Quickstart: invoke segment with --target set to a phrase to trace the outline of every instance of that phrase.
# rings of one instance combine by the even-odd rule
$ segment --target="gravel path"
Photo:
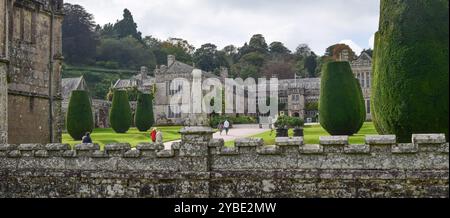
[[[235,125],[234,128],[230,129],[228,135],[226,135],[224,130],[221,136],[219,132],[218,132],[213,135],[213,138],[218,139],[224,139],[225,142],[232,141],[236,140],[236,139],[249,137],[255,135],[269,131],[269,130],[266,125],[263,129],[259,129],[259,125]],[[165,145],[165,149],[170,149],[172,144],[175,142],[179,142],[181,140],[177,140],[177,141],[168,142],[163,145]]]

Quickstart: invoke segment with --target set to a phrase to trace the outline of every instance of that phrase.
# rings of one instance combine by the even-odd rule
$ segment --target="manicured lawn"
[[[110,128],[107,129],[95,129],[91,135],[93,142],[99,144],[103,148],[105,144],[114,143],[130,143],[133,148],[139,143],[150,142],[150,132],[140,132],[135,128],[130,129],[126,134],[117,134]],[[163,132],[163,136],[164,142],[178,140],[181,138],[179,132],[182,127],[157,127]],[[63,143],[74,145],[81,143],[80,141],[75,141],[67,134],[63,134]]]
[[[305,135],[304,139],[306,144],[319,144],[319,140],[320,136],[330,136],[319,124],[314,126],[306,126],[304,130]],[[349,144],[365,144],[365,135],[378,135],[372,122],[366,122],[358,134],[350,137]],[[261,138],[264,140],[266,145],[275,145],[275,137],[276,133],[274,129],[272,135],[270,131],[260,134],[252,136],[250,137]],[[226,146],[234,146],[234,141],[229,141],[231,142],[226,142]],[[293,130],[290,130],[290,136],[294,135],[293,134]]]

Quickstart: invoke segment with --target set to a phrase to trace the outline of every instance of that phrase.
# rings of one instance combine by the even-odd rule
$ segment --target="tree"
[[[382,0],[379,31],[376,35],[374,54],[374,73],[372,95],[373,118],[377,131],[381,134],[396,134],[399,142],[411,142],[411,134],[430,133],[445,133],[448,139],[449,130],[448,126],[449,120],[449,40],[449,9],[448,0],[421,1],[417,0],[402,1],[398,0]]]
[[[325,56],[331,57],[334,61],[340,61],[341,59],[341,55],[345,49],[348,53],[348,57],[350,61],[355,59],[356,57],[356,55],[354,51],[348,45],[344,44],[336,44],[327,48],[326,51]]]
[[[256,52],[252,52],[247,54],[241,58],[241,62],[258,67],[259,68],[263,66],[265,61],[265,56],[260,53]]]
[[[308,56],[298,55],[297,56],[297,63],[296,67],[298,72],[299,72],[301,77],[306,78],[314,78],[318,76],[317,72],[318,62],[317,57],[314,52],[312,52],[307,55],[309,53],[305,53],[303,54]]]
[[[209,43],[201,46],[201,48],[197,49],[194,54],[193,57],[194,62],[196,66],[197,67],[205,71],[210,72],[211,72],[220,67],[219,64],[217,54],[217,46],[213,44]]]
[[[110,113],[110,123],[113,130],[117,133],[126,133],[129,129],[131,127],[132,117],[132,113],[128,98],[128,95],[126,91],[122,90],[115,90],[114,92],[111,110]]]
[[[270,53],[274,55],[287,55],[291,53],[291,52],[287,47],[286,48],[282,42],[272,42],[270,45]]]
[[[259,69],[252,65],[244,65],[240,71],[240,74],[241,78],[245,80],[245,79],[250,78],[258,79],[260,76],[258,70]]]
[[[291,61],[283,60],[271,60],[267,62],[263,66],[262,70],[262,74],[267,78],[271,78],[275,76],[279,79],[294,79],[296,74],[295,63]]]
[[[72,92],[67,112],[66,119],[66,125],[67,131],[71,137],[75,140],[81,140],[84,135],[88,132],[91,133],[94,128],[94,122],[91,104],[88,92],[83,90],[76,90]]]
[[[250,52],[258,52],[264,54],[268,53],[268,46],[263,35],[259,34],[254,34],[250,40],[249,44]]]
[[[137,29],[137,25],[134,21],[134,19],[131,13],[128,9],[124,9],[123,14],[123,19],[117,22],[114,26],[114,30],[117,35],[117,37],[122,38],[124,38],[130,36],[140,41],[142,40],[142,34]]]
[[[361,127],[362,114],[361,101],[362,92],[358,85],[348,62],[329,62],[324,67],[322,75],[320,100],[319,107],[321,125],[330,135],[353,135],[359,131]]]
[[[311,55],[312,53],[312,51],[308,44],[300,44],[296,49],[295,54],[296,56],[303,57],[307,57]]]
[[[365,121],[366,121],[367,117],[366,105],[365,104],[364,94],[363,94],[360,82],[357,78],[355,78],[355,82],[357,90],[358,98],[360,113],[360,118],[359,125],[357,128],[358,132],[363,126]]]
[[[188,64],[193,62],[191,53],[192,53],[193,46],[190,45],[186,40],[178,39],[174,39],[172,38],[162,43],[161,48],[161,49],[164,53],[168,55],[172,55],[176,56],[177,60]],[[167,55],[165,58],[167,63]]]
[[[137,106],[135,116],[135,124],[137,128],[139,131],[144,132],[148,131],[154,124],[153,103],[153,98],[151,94],[147,94],[139,93],[137,102]]]
[[[145,66],[151,69],[155,68],[156,64],[156,60],[152,51],[141,43],[136,39],[130,36],[121,39],[109,38],[104,38],[102,39],[98,48],[97,60],[104,62],[113,62],[117,64],[121,68],[134,69],[138,69],[142,66]]]
[[[96,46],[98,43],[98,41],[95,30],[95,24],[93,15],[87,12],[82,6],[78,5],[74,5],[66,3],[64,6],[64,11],[65,15],[62,26],[62,38],[63,54],[67,63],[74,64],[92,64],[95,60],[96,50]]]

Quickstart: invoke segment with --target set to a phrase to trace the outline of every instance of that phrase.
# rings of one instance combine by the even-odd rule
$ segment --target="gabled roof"
[[[114,88],[117,89],[121,89],[128,88],[132,87],[137,86],[137,80],[133,78],[134,79],[120,79],[114,84]]]
[[[174,61],[174,63],[168,67],[166,71],[161,73],[168,74],[174,73],[181,74],[192,74],[193,70],[197,68],[179,61]],[[203,75],[208,78],[217,78],[219,77],[209,72],[202,71],[202,75]]]
[[[62,81],[62,95],[63,99],[69,99],[72,91],[77,90],[88,90],[87,85],[85,81],[83,76],[76,78],[63,78]]]

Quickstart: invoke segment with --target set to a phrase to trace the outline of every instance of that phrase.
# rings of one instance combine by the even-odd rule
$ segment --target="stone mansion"
[[[188,114],[183,114],[172,111],[169,102],[170,96],[177,93],[169,89],[170,82],[176,78],[184,78],[192,81],[192,72],[196,67],[177,61],[175,56],[169,54],[168,59],[168,66],[163,65],[154,70],[154,77],[148,75],[148,69],[143,67],[137,75],[129,79],[119,80],[115,83],[114,88],[119,89],[127,89],[135,87],[144,92],[150,92],[155,86],[156,92],[154,106],[155,120],[158,125],[178,125],[183,124]],[[304,118],[306,122],[317,122],[318,112],[317,106],[319,101],[321,80],[318,78],[308,78],[304,79],[293,79],[279,80],[279,95],[280,113],[283,114]],[[372,59],[369,54],[363,52],[356,60],[352,60],[346,55],[341,56],[340,61],[350,61],[355,77],[359,80],[362,87],[366,105],[367,119],[371,119],[370,99],[371,95]],[[222,68],[219,77],[209,72],[202,72],[203,78],[217,78],[223,81],[228,76],[228,72],[226,68]],[[96,120],[102,120],[100,112],[95,116]],[[106,110],[102,108],[102,114],[107,114]],[[250,116],[259,116],[259,114],[246,114]],[[93,111],[99,111],[97,107]]]

